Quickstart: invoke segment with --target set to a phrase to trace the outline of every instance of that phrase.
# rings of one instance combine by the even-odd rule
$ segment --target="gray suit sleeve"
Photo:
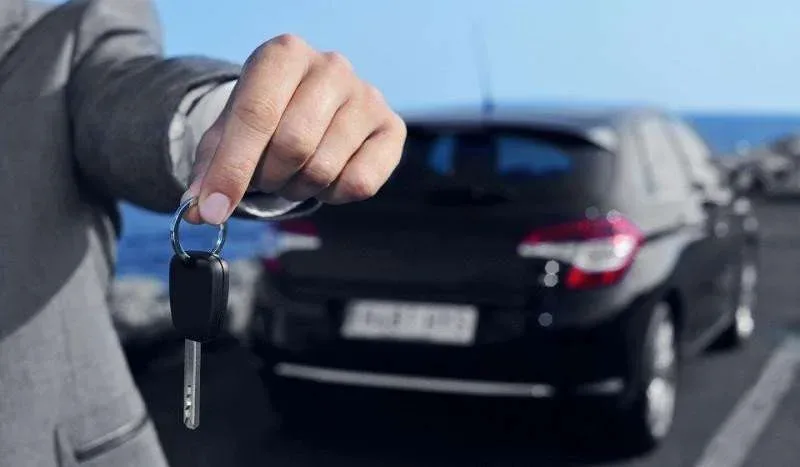
[[[170,149],[174,144],[169,131],[181,104],[194,90],[238,79],[241,65],[201,56],[164,57],[160,25],[154,6],[150,0],[77,0],[74,4],[80,11],[77,18],[72,71],[67,89],[68,103],[72,121],[74,151],[80,176],[97,190],[112,199],[123,200],[157,212],[170,213],[175,210],[185,189],[185,171],[193,156],[193,147],[189,145],[176,151],[182,156],[173,160]],[[320,206],[316,200],[309,200],[282,217],[304,215]],[[235,212],[238,217],[265,218],[252,209],[245,209],[240,205]],[[257,198],[266,195],[252,194]]]

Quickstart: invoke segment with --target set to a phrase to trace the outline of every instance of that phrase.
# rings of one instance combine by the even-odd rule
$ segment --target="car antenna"
[[[484,115],[490,114],[494,109],[494,103],[491,88],[491,73],[488,50],[483,32],[478,22],[473,19],[472,24],[472,33],[474,44],[475,61],[478,77],[481,95],[481,101],[482,111]]]

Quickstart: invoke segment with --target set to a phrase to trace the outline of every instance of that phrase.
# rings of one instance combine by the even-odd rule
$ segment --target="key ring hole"
[[[191,258],[181,244],[179,236],[179,231],[181,222],[186,211],[190,208],[196,205],[198,201],[197,197],[191,197],[182,203],[175,214],[173,218],[170,230],[170,238],[173,250],[184,262],[188,262]],[[216,241],[214,246],[210,253],[211,255],[218,256],[221,252],[226,240],[227,232],[227,223],[222,223],[219,227]]]

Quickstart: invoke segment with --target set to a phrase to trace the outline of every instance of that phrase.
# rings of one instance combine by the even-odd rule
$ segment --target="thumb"
[[[199,197],[200,191],[204,177],[210,165],[217,147],[221,138],[220,132],[216,131],[212,128],[205,133],[201,139],[195,151],[195,159],[191,171],[189,188],[184,192],[181,198],[181,204],[192,197]],[[194,205],[185,212],[184,220],[193,224],[201,224],[203,221],[197,205]]]

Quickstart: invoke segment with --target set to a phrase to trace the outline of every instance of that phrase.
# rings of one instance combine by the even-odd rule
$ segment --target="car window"
[[[689,170],[691,175],[694,180],[704,185],[717,185],[720,181],[720,175],[718,170],[713,164],[711,150],[698,134],[685,124],[673,120],[668,123],[668,127],[680,157],[682,157]]]
[[[407,197],[413,194],[450,186],[510,189],[516,193],[524,193],[525,200],[542,201],[584,193],[605,193],[609,185],[614,156],[587,142],[553,133],[497,128],[429,128],[411,127],[408,132],[403,158],[389,181],[377,196],[383,199]]]
[[[647,153],[647,147],[644,143],[643,138],[636,127],[625,140],[628,142],[629,153],[633,155],[639,170],[635,182],[646,193],[651,195],[657,193],[658,189],[655,172],[651,158]]]
[[[712,157],[711,151],[709,147],[695,131],[685,124],[674,120],[668,123],[670,129],[673,133],[677,146],[684,154],[688,156],[692,164],[700,164],[707,163]]]
[[[574,170],[573,156],[551,143],[528,137],[510,134],[500,135],[461,135],[447,134],[432,141],[430,156],[430,168],[439,175],[452,176],[457,172],[464,174],[474,171],[480,176],[486,176],[480,173],[483,169],[492,171],[496,178],[508,180],[515,179],[529,179],[564,176]]]
[[[653,179],[654,191],[663,197],[679,197],[687,193],[690,187],[687,177],[686,169],[676,155],[675,147],[664,127],[658,119],[648,119],[638,124],[637,133],[642,149],[641,154],[644,166],[650,173]]]

